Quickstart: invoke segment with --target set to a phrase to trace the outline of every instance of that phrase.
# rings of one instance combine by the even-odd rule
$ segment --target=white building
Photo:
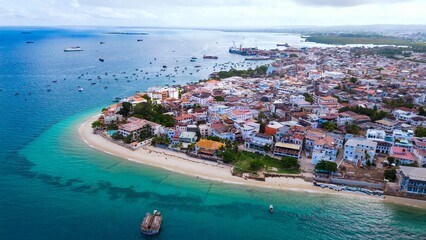
[[[376,151],[377,143],[371,140],[363,139],[350,139],[345,143],[344,154],[344,159],[350,161],[357,163],[360,161],[365,164],[365,160],[370,160],[370,162],[372,162],[374,158]]]

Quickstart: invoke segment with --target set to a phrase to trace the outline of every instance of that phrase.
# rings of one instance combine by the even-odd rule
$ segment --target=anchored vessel
[[[268,56],[253,56],[251,57],[246,57],[245,60],[254,61],[269,60],[272,58]]]
[[[152,214],[148,213],[146,213],[146,215],[141,224],[141,233],[145,235],[154,235],[159,233],[162,222],[162,215],[159,211],[155,210],[154,210]]]
[[[269,208],[269,212],[272,213],[274,212],[274,209],[272,204],[270,204]]]
[[[217,56],[203,55],[203,59],[218,59],[218,56]]]
[[[79,51],[83,51],[83,49],[81,47],[77,46],[75,47],[68,47],[63,50],[66,52],[72,52]]]

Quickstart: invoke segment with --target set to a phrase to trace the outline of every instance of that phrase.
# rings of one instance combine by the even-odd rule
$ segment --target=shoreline
[[[141,164],[149,165],[185,175],[202,179],[230,184],[272,189],[293,191],[309,193],[329,194],[345,196],[353,196],[371,199],[373,200],[393,203],[426,209],[426,201],[387,196],[383,197],[371,196],[348,192],[337,192],[329,189],[325,189],[314,186],[311,182],[308,182],[300,178],[266,178],[265,182],[232,176],[230,167],[205,160],[190,157],[185,154],[151,146],[144,146],[134,151],[109,141],[101,136],[94,134],[91,127],[91,123],[97,119],[100,114],[83,119],[83,122],[78,124],[78,129],[79,137],[89,146],[99,151]]]

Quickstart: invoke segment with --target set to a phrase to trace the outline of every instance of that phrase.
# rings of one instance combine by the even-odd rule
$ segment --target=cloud
[[[413,1],[411,0],[293,0],[294,2],[299,4],[302,5],[326,7],[350,7],[363,5],[374,4],[384,4],[399,3]]]

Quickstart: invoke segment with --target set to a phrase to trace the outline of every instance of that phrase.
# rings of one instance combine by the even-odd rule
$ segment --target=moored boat
[[[277,44],[277,46],[280,46],[289,47],[289,44],[287,43],[283,43],[285,44]]]
[[[203,55],[203,59],[218,59],[218,56],[217,56]]]
[[[146,213],[146,215],[142,222],[140,227],[141,229],[141,233],[145,235],[155,235],[159,233],[161,227],[162,221],[162,215],[160,211],[154,210],[152,214],[148,213]]]
[[[270,204],[269,208],[269,212],[272,213],[274,212],[274,209],[272,204]]]
[[[254,61],[269,60],[270,60],[270,57],[268,56],[255,56],[251,57],[246,57],[245,60]]]
[[[68,47],[63,50],[66,52],[70,52],[83,51],[83,49],[81,47],[77,46],[75,47]]]
[[[99,58],[100,63],[101,62],[104,62],[104,59],[103,58]]]

